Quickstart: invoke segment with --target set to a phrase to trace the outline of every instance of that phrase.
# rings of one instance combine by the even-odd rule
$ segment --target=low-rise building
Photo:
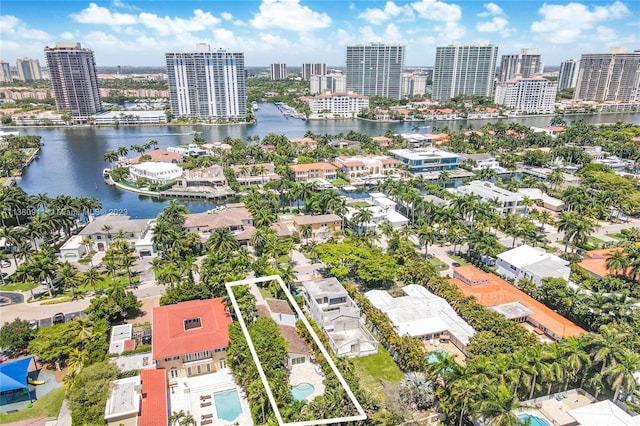
[[[490,182],[477,180],[471,182],[466,185],[462,185],[454,190],[459,195],[472,194],[478,196],[482,202],[491,202],[496,204],[495,209],[497,213],[519,213],[521,214],[526,212],[527,206],[523,204],[524,196],[521,194],[506,190]]]
[[[308,103],[312,114],[309,118],[344,118],[355,117],[361,111],[369,107],[369,97],[357,94],[353,90],[349,89],[345,92],[332,92],[331,89],[324,89],[321,94],[311,97],[302,97],[301,100]]]
[[[310,225],[311,229],[310,237],[314,239],[326,239],[330,237],[334,234],[340,232],[342,225],[342,219],[340,216],[333,214],[327,214],[323,215],[313,215],[295,216],[293,219],[293,225],[295,229],[300,235],[304,235],[303,226]]]
[[[457,170],[461,160],[460,155],[433,148],[410,148],[408,149],[396,149],[390,151],[394,158],[407,165],[408,165],[410,173],[439,172],[445,170],[449,171],[453,170]]]
[[[84,238],[79,235],[73,235],[60,247],[60,258],[64,260],[71,259],[79,259],[85,255],[89,253],[90,249],[84,243]]]
[[[275,171],[275,165],[272,163],[258,163],[260,164],[240,165],[234,165],[232,166],[237,182],[241,185],[263,185],[274,180],[280,179],[280,176]]]
[[[136,346],[136,342],[132,339],[133,335],[133,328],[132,324],[125,324],[121,325],[112,326],[109,348],[109,354],[121,354],[126,351],[134,350]]]
[[[209,153],[207,149],[203,148],[196,144],[189,144],[187,145],[171,146],[167,148],[167,151],[174,153],[177,153],[181,155],[194,157],[198,157],[203,155],[207,155]]]
[[[598,249],[585,252],[585,258],[578,263],[578,265],[588,272],[594,277],[600,279],[613,274],[620,273],[622,271],[611,271],[606,264],[608,259],[613,255],[615,251],[624,251],[623,247],[615,247],[617,248]],[[629,267],[625,273],[630,271],[631,267]]]
[[[402,288],[405,296],[393,297],[385,290],[371,290],[364,294],[374,306],[389,316],[390,320],[398,334],[429,340],[433,339],[450,341],[464,353],[470,338],[475,334],[475,330],[462,319],[445,300],[440,297],[436,296],[420,285],[410,284]]]
[[[164,110],[153,111],[127,110],[129,111],[114,111],[106,112],[93,116],[94,123],[99,125],[102,124],[115,125],[113,124],[122,125],[156,124],[168,122]]]
[[[183,172],[183,168],[171,163],[165,163],[143,162],[144,163],[134,164],[129,167],[129,172],[132,179],[135,180],[139,178],[143,178],[149,181],[150,183],[165,184],[175,180],[182,176]]]
[[[133,158],[129,160],[129,164],[138,164],[145,159],[149,162],[160,163],[172,163],[177,164],[183,162],[183,155],[178,153],[166,150],[160,149],[156,149]]]
[[[227,204],[225,208],[220,208],[200,213],[185,214],[184,228],[188,231],[196,232],[207,238],[215,230],[221,228],[226,228],[234,234],[242,233],[246,227],[253,227],[254,222],[251,214],[242,202],[235,204]]]
[[[132,219],[128,216],[113,214],[106,214],[108,215],[98,216],[77,234],[83,238],[87,237],[91,239],[91,249],[96,249],[98,252],[107,250],[113,241],[115,236],[119,235],[129,242],[139,256],[146,256],[155,253],[155,246],[151,240],[152,229],[155,223],[155,220],[141,219]]]
[[[225,188],[229,189],[222,167],[213,164],[212,166],[188,170],[184,170],[181,176],[176,181],[175,188],[181,190],[202,190],[204,193],[212,188]]]
[[[498,172],[506,170],[500,166],[499,162],[495,156],[490,153],[468,154],[460,154],[463,163],[472,163],[472,170],[480,170],[484,168],[489,168]]]
[[[507,318],[519,323],[525,323],[529,324],[533,332],[540,335],[544,334],[555,340],[571,336],[578,336],[586,333],[586,331],[543,304],[497,276],[483,271],[472,265],[467,265],[454,268],[453,275],[449,282],[457,287],[466,296],[472,296],[482,305],[503,314]]]
[[[289,168],[293,171],[296,182],[312,182],[317,179],[322,179],[328,181],[336,180],[338,167],[328,162],[317,162],[319,163],[314,163],[290,165]]]
[[[525,244],[516,248],[503,252],[497,256],[496,265],[497,273],[506,278],[516,281],[525,278],[531,279],[537,286],[541,285],[544,278],[559,278],[569,281],[570,271],[569,262],[553,254],[546,252],[542,247],[532,247]]]
[[[537,188],[521,188],[517,191],[524,196],[535,202],[540,202],[541,206],[551,211],[556,212],[560,212],[565,208],[565,203],[561,200],[550,196],[541,190]]]
[[[382,193],[375,193],[371,192],[369,201],[373,204],[364,208],[371,212],[371,220],[367,223],[362,223],[357,225],[359,232],[369,232],[378,228],[383,223],[387,223],[394,229],[399,229],[408,224],[410,220],[400,213],[396,211],[396,203],[388,198]],[[347,211],[345,218],[350,221],[352,221],[358,210],[351,207],[347,207]]]
[[[384,177],[397,172],[396,167],[401,163],[397,160],[391,158],[386,156],[370,154],[368,155],[338,156],[335,160],[334,164],[338,167],[346,174],[349,179],[355,179],[372,176],[376,177]]]
[[[290,368],[295,365],[307,363],[311,361],[311,351],[307,343],[299,334],[296,327],[297,316],[285,300],[265,299],[265,303],[256,305],[257,316],[269,317],[275,321],[279,327],[281,335],[287,342],[288,359],[287,360],[287,367]]]
[[[138,414],[140,410],[140,404],[142,388],[140,375],[116,380],[111,383],[110,395],[106,402],[104,419],[107,426],[137,426]]]
[[[325,332],[329,338],[330,345],[336,355],[340,356],[344,355],[352,357],[369,355],[378,352],[378,343],[364,325],[364,321],[361,317],[360,310],[337,279],[333,277],[325,279],[309,281],[304,282],[302,286],[304,299],[311,317]]]
[[[179,378],[183,378],[216,372],[220,369],[226,368],[226,352],[229,342],[228,326],[233,322],[225,304],[223,298],[195,300],[157,307],[153,307],[152,328],[153,334],[152,355],[157,367],[165,369],[169,377],[169,386],[177,386]]]

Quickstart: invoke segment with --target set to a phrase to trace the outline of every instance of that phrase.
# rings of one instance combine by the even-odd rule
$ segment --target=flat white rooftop
[[[395,156],[401,157],[410,160],[425,160],[441,158],[459,158],[461,157],[457,154],[434,148],[410,148],[408,149],[402,149],[390,150],[389,152]]]

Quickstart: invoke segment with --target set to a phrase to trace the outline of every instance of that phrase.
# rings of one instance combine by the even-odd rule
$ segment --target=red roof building
[[[165,370],[161,369],[142,369],[140,373],[142,389],[142,396],[140,406],[140,410],[137,421],[137,426],[145,426],[168,425],[168,420],[167,387]]]
[[[172,382],[181,377],[187,377],[214,372],[221,368],[226,367],[226,351],[229,341],[228,328],[232,320],[222,298],[197,300],[153,308],[152,326],[153,338],[152,355],[158,366],[166,369]]]

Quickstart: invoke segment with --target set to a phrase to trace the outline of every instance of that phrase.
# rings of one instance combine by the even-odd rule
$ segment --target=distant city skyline
[[[400,1],[348,1],[250,0],[230,2],[172,1],[35,1],[3,0],[0,18],[0,58],[15,67],[16,59],[28,57],[44,61],[44,48],[59,41],[78,42],[94,51],[97,66],[163,66],[165,52],[191,51],[197,43],[209,43],[212,47],[244,52],[247,67],[281,63],[297,68],[303,63],[325,63],[329,66],[345,66],[345,45],[368,42],[401,43],[406,45],[406,66],[434,66],[436,47],[455,42],[465,43],[487,41],[499,47],[499,54],[517,54],[524,48],[538,48],[545,66],[557,66],[569,59],[579,60],[582,54],[608,52],[609,47],[622,46],[630,52],[640,47],[640,1],[557,1],[550,3],[534,1],[454,1],[432,0]]]

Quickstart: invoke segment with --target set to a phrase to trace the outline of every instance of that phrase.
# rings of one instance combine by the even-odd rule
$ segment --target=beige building
[[[178,379],[212,373],[226,367],[226,352],[229,342],[228,327],[232,321],[222,298],[203,300],[196,300],[153,308],[152,329],[153,335],[152,356],[158,368],[163,368],[167,371],[170,387],[178,386]]]
[[[296,182],[309,182],[318,179],[323,179],[329,181],[336,180],[338,167],[328,162],[319,162],[317,163],[302,164],[290,165],[289,167],[294,173]]]
[[[328,238],[335,233],[340,232],[342,224],[342,219],[340,216],[333,214],[327,214],[325,215],[314,215],[298,216],[294,217],[293,222],[294,228],[301,236],[302,234],[303,225],[311,225],[311,238],[319,238],[321,239]]]

